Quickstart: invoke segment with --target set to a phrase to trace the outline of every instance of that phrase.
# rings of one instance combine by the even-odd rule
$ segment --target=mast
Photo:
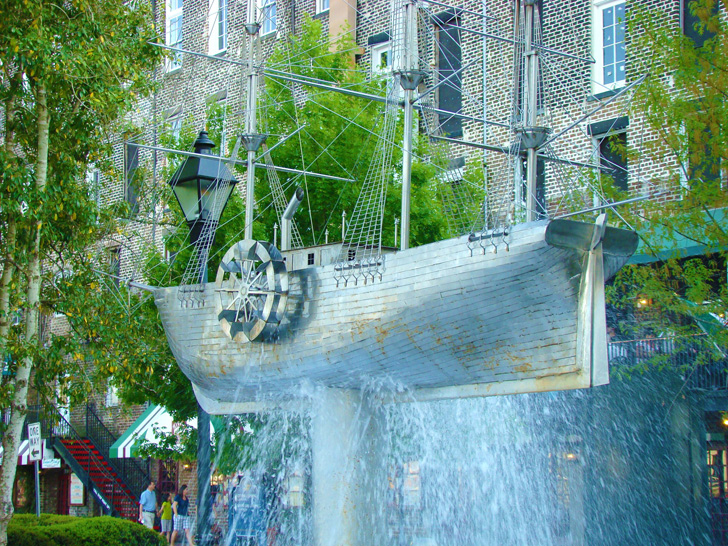
[[[257,41],[261,25],[256,20],[256,0],[249,0],[245,29],[248,36],[248,59],[246,75],[247,83],[246,132],[241,136],[241,140],[247,151],[247,159],[246,164],[247,170],[246,201],[244,239],[252,239],[255,201],[255,158],[260,147],[266,139],[267,135],[257,133],[257,95],[259,79],[254,63],[255,46]]]
[[[534,46],[535,26],[541,15],[538,11],[538,0],[522,0],[524,24],[523,56],[524,64],[524,92],[521,102],[523,117],[523,126],[517,130],[522,154],[525,149],[526,161],[526,185],[527,189],[526,204],[526,222],[538,220],[537,183],[538,149],[544,142],[549,133],[547,128],[536,126],[538,103],[539,60],[537,50]],[[514,27],[518,36],[521,0],[515,0],[515,16]]]
[[[423,78],[424,73],[418,70],[417,55],[417,28],[416,7],[413,0],[405,0],[404,9],[403,33],[397,33],[404,42],[402,52],[401,65],[398,71],[400,78],[400,84],[404,93],[404,123],[401,216],[401,250],[409,249],[410,213],[411,177],[413,131],[413,93]]]

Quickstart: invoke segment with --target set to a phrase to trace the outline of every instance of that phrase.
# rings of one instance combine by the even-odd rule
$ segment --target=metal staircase
[[[111,461],[108,456],[109,447],[115,440],[114,436],[103,424],[90,406],[86,408],[86,436],[82,436],[59,411],[52,416],[39,412],[35,415],[29,415],[27,419],[41,421],[41,429],[50,446],[69,466],[96,500],[105,514],[137,521],[139,511],[138,506],[139,495],[148,482],[148,474],[132,460]]]

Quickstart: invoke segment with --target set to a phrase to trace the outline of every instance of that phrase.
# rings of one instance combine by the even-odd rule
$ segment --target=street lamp
[[[192,245],[196,244],[204,227],[209,225],[213,230],[217,225],[234,187],[238,182],[222,159],[210,153],[215,144],[210,140],[206,131],[201,131],[194,143],[195,154],[189,156],[173,175],[169,183],[182,210],[189,228]]]
[[[194,143],[195,152],[187,157],[183,164],[176,171],[169,182],[189,227],[191,243],[196,246],[204,229],[214,232],[229,198],[237,181],[221,158],[213,155],[210,150],[215,147],[215,143],[209,139],[207,131],[202,130]],[[198,545],[205,546],[210,542],[210,520],[211,514],[210,491],[211,451],[210,440],[210,417],[198,403],[197,483],[198,487],[198,504],[197,519]],[[205,279],[206,263],[201,263],[199,283],[203,283]],[[207,252],[198,249],[198,260],[206,261]],[[202,246],[212,244],[211,237],[198,243]]]

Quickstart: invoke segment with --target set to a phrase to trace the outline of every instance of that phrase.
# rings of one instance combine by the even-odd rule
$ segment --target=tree
[[[639,321],[632,324],[639,334],[669,332],[676,334],[699,332],[704,322],[688,318],[711,314],[717,318],[724,317],[728,303],[725,278],[728,241],[728,220],[724,208],[728,203],[722,178],[728,153],[728,39],[724,14],[727,4],[717,0],[700,0],[689,3],[690,12],[684,30],[674,23],[670,24],[664,14],[636,10],[630,21],[630,35],[635,37],[629,55],[635,59],[633,74],[649,73],[649,77],[636,95],[635,111],[646,119],[649,132],[656,137],[640,151],[657,164],[668,162],[676,167],[653,180],[654,184],[671,192],[670,198],[642,205],[638,211],[626,217],[642,236],[643,248],[657,260],[652,265],[622,269],[608,293],[610,301],[623,311],[638,315]],[[714,328],[711,333],[720,345],[726,346],[728,334],[725,328]],[[680,246],[700,247],[703,251],[698,256],[686,258]]]
[[[39,328],[44,306],[58,301],[58,291],[51,281],[56,273],[67,271],[67,263],[73,263],[73,275],[81,278],[90,261],[78,259],[109,228],[111,215],[100,215],[84,181],[87,163],[108,156],[107,135],[115,127],[119,116],[132,108],[139,97],[151,90],[149,74],[160,62],[160,52],[150,43],[156,36],[149,13],[143,5],[119,0],[77,0],[61,3],[7,0],[0,25],[0,96],[4,134],[0,156],[0,233],[2,237],[2,276],[0,280],[0,342],[3,353],[12,352],[14,377],[3,385],[3,406],[9,408],[10,420],[3,436],[4,462],[0,471],[0,545],[7,544],[6,528],[13,513],[12,494],[21,429],[25,417],[31,373],[44,378],[61,376],[79,360],[77,348],[83,340],[74,337],[41,339]],[[22,330],[9,327],[13,311],[22,311]]]

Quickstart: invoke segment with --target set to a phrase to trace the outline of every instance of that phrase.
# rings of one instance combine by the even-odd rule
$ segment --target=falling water
[[[682,378],[669,372],[652,372],[591,390],[428,402],[385,403],[389,388],[367,385],[355,399],[351,429],[345,435],[339,430],[317,441],[316,424],[332,417],[325,390],[308,387],[297,394],[297,403],[284,403],[266,413],[263,426],[256,433],[254,448],[258,474],[267,476],[266,532],[277,537],[276,545],[338,544],[340,530],[333,521],[325,538],[315,542],[314,502],[338,507],[336,498],[315,499],[316,495],[338,495],[335,490],[313,493],[314,469],[341,476],[349,484],[346,500],[355,512],[356,543],[363,545],[478,545],[574,545],[709,544],[704,499],[704,441],[697,401],[684,391]],[[350,454],[345,465],[335,466],[336,455],[327,456],[343,448]],[[323,450],[317,463],[315,449]]]

